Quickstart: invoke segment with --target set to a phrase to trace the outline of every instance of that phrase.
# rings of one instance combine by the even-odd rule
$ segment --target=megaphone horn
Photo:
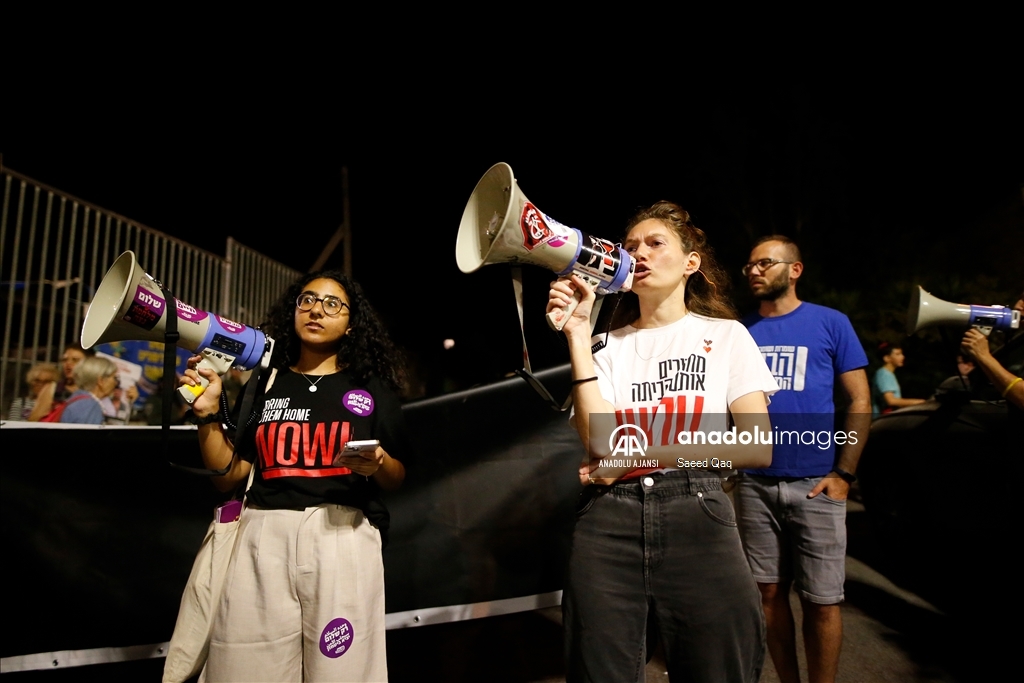
[[[496,263],[530,263],[553,271],[561,278],[574,273],[598,289],[600,295],[631,289],[635,261],[622,247],[567,226],[540,211],[525,195],[517,184],[510,166],[504,162],[491,167],[478,182],[463,212],[456,245],[457,264],[462,272],[470,273],[484,265]],[[564,309],[547,314],[548,323],[553,329],[561,330],[578,303],[578,298]]]
[[[127,251],[120,255],[104,276],[86,315],[81,336],[82,348],[88,348],[101,343],[131,340],[164,341],[168,304],[158,282],[140,267],[133,252]],[[178,346],[204,356],[199,365],[223,374],[235,364],[249,370],[253,368],[273,349],[273,340],[260,331],[188,305],[174,298],[174,304],[179,335]],[[181,386],[178,393],[190,404],[208,387],[208,380],[200,376],[201,386]]]
[[[952,303],[935,297],[919,286],[917,292],[911,297],[907,315],[907,334],[913,334],[919,330],[928,327],[946,325],[967,327],[972,326],[987,336],[993,329],[1018,329],[1020,322],[1020,312],[1003,306],[990,306]]]

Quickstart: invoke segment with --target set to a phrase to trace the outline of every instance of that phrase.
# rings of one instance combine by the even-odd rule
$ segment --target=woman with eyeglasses
[[[731,443],[721,437],[733,425],[741,432],[770,431],[766,397],[779,389],[751,336],[736,320],[735,310],[722,293],[727,280],[702,232],[693,225],[687,212],[673,203],[660,202],[637,213],[628,224],[623,246],[636,260],[632,290],[617,302],[605,347],[593,353],[589,318],[595,298],[593,289],[577,276],[551,284],[548,312],[566,306],[575,295],[581,300],[564,328],[570,350],[573,380],[574,424],[589,454],[579,471],[584,489],[579,500],[563,601],[567,681],[640,681],[646,657],[659,639],[664,648],[670,679],[713,683],[758,681],[765,652],[765,635],[760,596],[743,552],[731,503],[722,489],[722,472],[770,464],[771,445]],[[704,431],[705,441],[692,437]],[[718,443],[710,434],[719,429]]]
[[[405,433],[398,394],[403,372],[395,348],[359,285],[336,270],[306,276],[289,288],[270,312],[266,331],[276,340],[273,369],[257,397],[243,443],[233,444],[222,425],[221,380],[213,371],[198,370],[211,384],[193,405],[204,461],[209,469],[231,468],[213,482],[225,492],[245,484],[253,466],[257,469],[247,493],[236,544],[212,633],[206,671],[206,681],[386,681],[383,565],[381,553],[390,520],[380,492],[400,487],[411,452]],[[346,442],[377,440],[379,445],[354,453],[342,452]],[[191,368],[182,383],[194,385],[199,377]]]

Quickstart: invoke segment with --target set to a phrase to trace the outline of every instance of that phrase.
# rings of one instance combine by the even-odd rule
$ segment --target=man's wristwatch
[[[216,423],[220,423],[223,421],[220,412],[214,413],[200,418],[195,415],[194,411],[189,411],[186,417],[187,421],[198,426]]]
[[[833,467],[831,470],[847,483],[852,485],[857,479],[855,475],[842,469],[838,467]]]

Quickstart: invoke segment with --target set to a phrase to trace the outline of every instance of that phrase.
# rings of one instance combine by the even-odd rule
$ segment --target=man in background
[[[789,590],[794,586],[803,604],[803,633],[811,682],[835,680],[842,640],[840,604],[844,598],[846,536],[846,500],[870,424],[870,395],[865,368],[868,360],[846,315],[832,309],[800,301],[795,288],[804,268],[798,246],[786,236],[772,235],[757,242],[743,271],[751,290],[760,303],[758,311],[743,319],[781,388],[768,405],[774,428],[814,427],[815,443],[774,443],[771,468],[746,471],[740,476],[735,495],[739,528],[751,569],[760,590],[768,629],[768,650],[783,683],[799,682],[794,618],[789,601]],[[850,403],[843,430],[832,433],[834,422],[833,388],[837,382]],[[822,444],[821,432],[828,432],[828,444]]]
[[[903,398],[900,385],[894,371],[904,366],[905,358],[901,347],[882,342],[878,347],[878,356],[883,364],[875,373],[872,379],[871,386],[872,413],[873,417],[890,412],[895,409],[917,405],[924,403],[924,399],[910,398]]]

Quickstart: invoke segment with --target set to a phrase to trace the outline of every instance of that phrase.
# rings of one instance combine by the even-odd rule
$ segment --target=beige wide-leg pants
[[[209,657],[203,679],[209,683],[232,682],[379,682],[387,680],[383,571],[380,534],[357,509],[327,504],[299,511],[246,508],[242,515],[238,538],[212,632]]]

